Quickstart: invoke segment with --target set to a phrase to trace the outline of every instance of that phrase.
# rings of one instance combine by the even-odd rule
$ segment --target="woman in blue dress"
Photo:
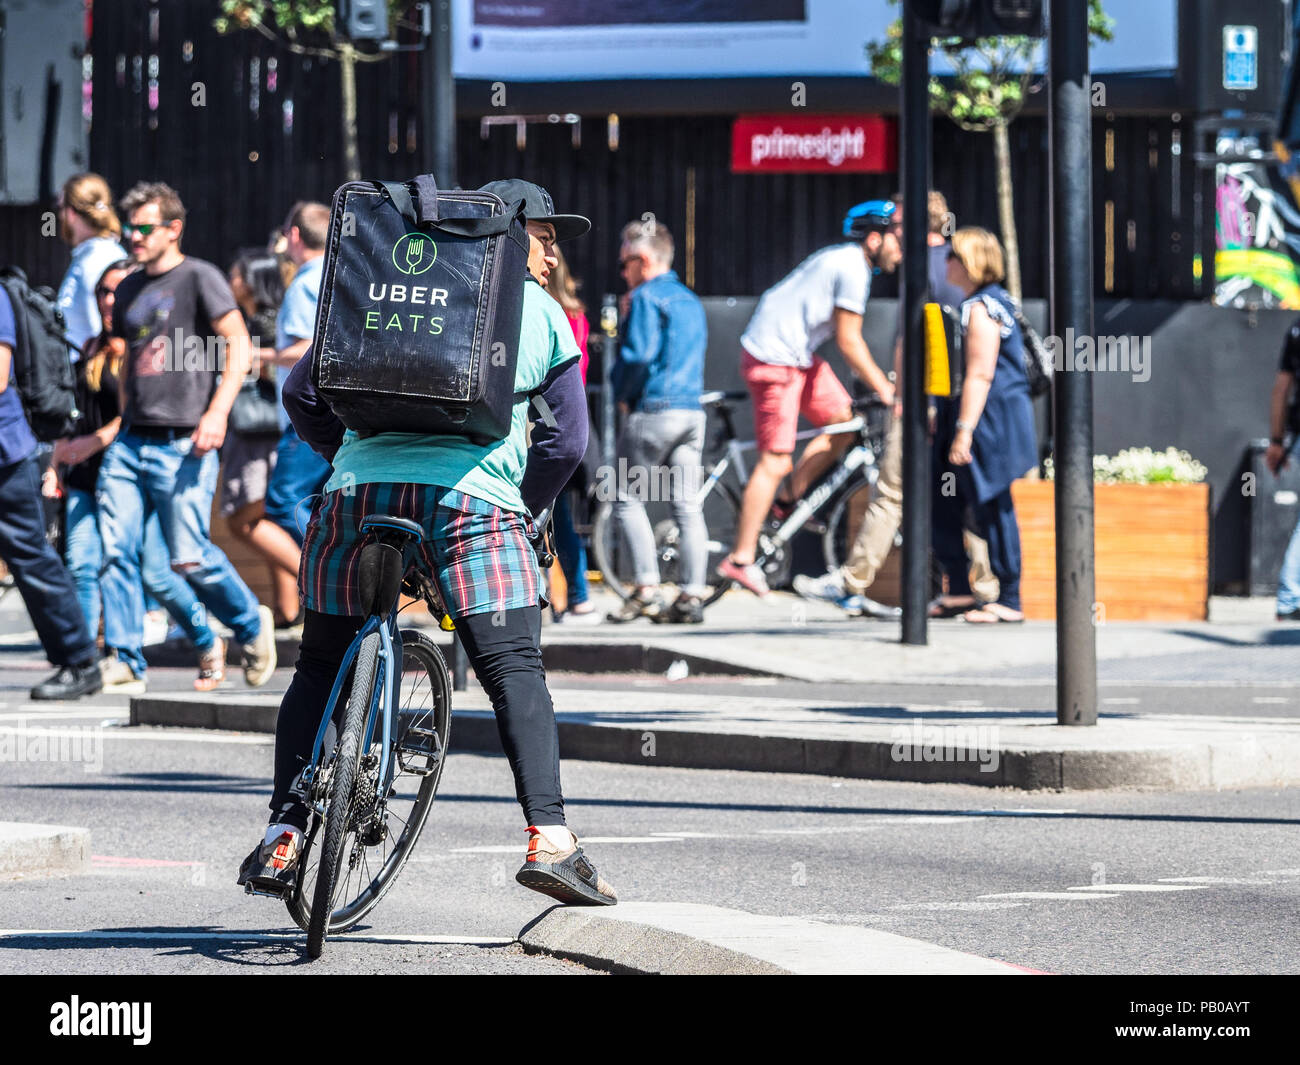
[[[1037,464],[1037,445],[1025,364],[1025,346],[1011,297],[1000,284],[1004,276],[1003,253],[997,238],[985,230],[969,226],[954,233],[947,266],[948,280],[966,295],[961,307],[964,362],[964,377],[959,395],[938,400],[934,442],[935,489],[933,511],[933,550],[948,579],[948,594],[939,602],[938,616],[961,616],[970,623],[1023,622],[1019,588],[1021,565],[1019,532],[1009,486]],[[980,605],[972,594],[969,579],[970,562],[963,541],[963,517],[969,509],[977,529],[988,542],[991,566],[1000,583],[998,600]]]

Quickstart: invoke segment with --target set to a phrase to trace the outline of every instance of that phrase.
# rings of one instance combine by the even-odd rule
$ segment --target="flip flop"
[[[969,609],[961,615],[964,621],[971,624],[1020,624],[1026,620],[1023,616],[1019,618],[1007,618],[985,608]],[[972,614],[986,615],[979,618],[971,618]]]
[[[963,616],[969,612],[980,609],[978,603],[963,604],[959,605],[937,602],[928,608],[927,615],[930,619],[949,619]]]

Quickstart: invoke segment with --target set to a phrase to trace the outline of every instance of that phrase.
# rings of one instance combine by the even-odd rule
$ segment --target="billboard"
[[[865,51],[866,42],[883,39],[888,25],[900,16],[901,8],[884,0],[453,0],[454,68],[456,77],[508,81],[577,81],[607,79],[854,76],[870,73]],[[1144,0],[1140,5],[1109,0],[1105,8],[1115,20],[1115,40],[1094,46],[1092,57],[1094,72],[1171,71],[1177,66],[1177,0]],[[935,72],[943,73],[942,59],[934,60]]]

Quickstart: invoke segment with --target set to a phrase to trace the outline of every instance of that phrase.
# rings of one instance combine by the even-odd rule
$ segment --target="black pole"
[[[903,345],[903,468],[902,643],[926,645],[931,515],[930,454],[924,387],[924,351],[922,337],[922,310],[928,286],[928,253],[927,249],[930,140],[928,40],[910,4],[904,3],[900,101],[904,248],[901,308],[904,315]]]
[[[1051,0],[1050,60],[1051,286],[1051,331],[1067,349],[1072,338],[1093,336],[1091,140],[1088,5],[1077,0]],[[1095,592],[1092,381],[1088,370],[1063,369],[1055,374],[1055,479],[1057,678],[1057,719],[1059,725],[1095,725],[1097,720],[1096,644],[1093,612]]]
[[[439,186],[450,189],[457,185],[456,146],[456,112],[455,85],[452,66],[451,0],[427,0],[431,17],[426,45],[423,118],[424,145],[423,162],[427,172],[433,173]]]

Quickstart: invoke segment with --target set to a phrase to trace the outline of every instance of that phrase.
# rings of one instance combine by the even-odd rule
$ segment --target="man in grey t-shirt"
[[[901,259],[901,218],[892,202],[876,200],[854,206],[845,217],[843,232],[848,241],[816,252],[763,296],[742,339],[742,372],[754,403],[755,429],[760,455],[746,487],[733,550],[716,572],[761,596],[768,592],[765,576],[755,561],[758,537],[782,479],[793,471],[791,490],[795,500],[843,452],[851,437],[818,436],[807,445],[796,470],[792,461],[799,414],[820,427],[851,417],[851,399],[828,365],[813,352],[832,335],[851,370],[891,405],[895,388],[871,356],[861,330],[872,270],[894,271]]]

